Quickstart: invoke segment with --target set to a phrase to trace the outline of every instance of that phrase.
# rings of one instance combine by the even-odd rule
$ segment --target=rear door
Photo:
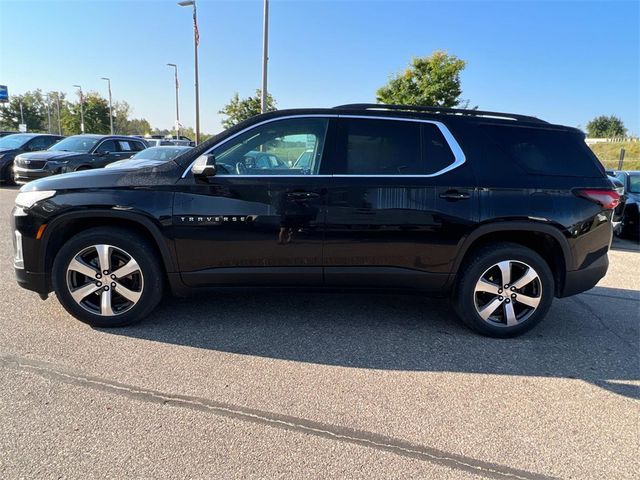
[[[470,230],[477,217],[477,197],[471,172],[465,164],[464,154],[446,126],[438,122],[403,119],[340,117],[337,137],[334,173],[327,197],[327,222],[324,252],[325,280],[329,284],[392,286],[438,290],[445,285],[461,241]]]
[[[194,178],[190,171],[178,184],[172,222],[176,248],[183,280],[188,286],[247,284],[262,285],[314,285],[322,283],[322,253],[324,210],[329,176],[319,174],[324,154],[332,149],[325,149],[329,119],[316,116],[269,120],[242,132],[211,150],[217,161],[217,174],[207,182]],[[314,157],[308,168],[298,168],[293,165],[302,152],[311,149]]]

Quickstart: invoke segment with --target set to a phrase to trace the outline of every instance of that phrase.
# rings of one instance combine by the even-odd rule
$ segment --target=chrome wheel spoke
[[[496,297],[487,304],[478,312],[483,320],[487,320],[497,309],[503,301]]]
[[[505,285],[510,284],[511,280],[511,261],[505,261],[498,263],[498,265],[497,265],[501,272],[502,280],[502,284]]]
[[[523,276],[513,283],[513,285],[516,289],[520,289],[524,287],[539,277],[537,274],[532,268],[528,268],[525,272]]]
[[[518,323],[518,319],[517,318],[514,310],[513,303],[509,302],[510,303],[504,303],[503,305],[504,313],[506,320],[507,326],[512,326],[517,324]]]
[[[95,248],[97,252],[98,256],[99,266],[102,271],[110,271],[110,260],[111,246],[107,245],[96,245]]]
[[[116,270],[112,274],[117,278],[122,278],[137,272],[141,269],[138,264],[133,258],[123,266]]]
[[[116,283],[115,291],[126,299],[134,303],[136,303],[140,298],[142,294],[142,291],[138,292],[132,290],[128,288],[117,282]]]
[[[481,278],[479,282],[477,283],[476,288],[476,292],[482,292],[489,293],[495,295],[499,295],[498,290],[502,287],[498,285]]]
[[[83,300],[89,295],[95,292],[100,289],[95,283],[91,282],[81,287],[76,289],[77,290],[70,291],[72,297],[78,304]]]
[[[88,277],[95,278],[96,274],[101,273],[77,257],[76,257],[71,260],[69,265],[68,270],[74,271],[82,274]]]
[[[513,300],[517,302],[528,306],[532,308],[537,308],[540,302],[541,298],[539,297],[533,297],[522,294],[518,294]]]
[[[102,315],[106,316],[110,316],[114,315],[112,308],[112,290],[103,290],[101,294],[100,310]]]

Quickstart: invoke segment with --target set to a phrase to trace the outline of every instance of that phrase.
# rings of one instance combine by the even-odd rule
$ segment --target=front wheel
[[[155,250],[143,237],[125,230],[114,228],[94,228],[76,235],[64,245],[56,256],[53,264],[52,279],[54,290],[59,300],[66,310],[77,319],[96,327],[114,327],[128,325],[139,321],[151,312],[162,298],[163,276],[158,260],[153,254]]]
[[[505,242],[484,247],[477,251],[465,264],[459,272],[454,298],[454,309],[465,324],[474,330],[484,335],[502,338],[517,336],[531,329],[545,317],[551,305],[554,292],[554,277],[546,261],[538,253],[520,245]]]

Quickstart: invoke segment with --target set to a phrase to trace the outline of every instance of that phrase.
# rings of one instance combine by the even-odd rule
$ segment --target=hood
[[[163,162],[161,165],[135,169],[121,168],[101,168],[49,176],[27,183],[21,188],[21,192],[49,190],[67,191],[72,190],[93,190],[128,187],[149,187],[163,185],[172,185],[179,179],[182,169],[173,162]]]
[[[149,167],[154,167],[162,164],[167,162],[167,160],[136,159],[127,159],[114,162],[104,167],[109,169],[113,168],[132,170]]]
[[[87,153],[60,151],[43,150],[43,151],[32,152],[21,154],[20,159],[23,160],[46,160],[44,161],[53,160],[66,159],[72,157],[88,155]]]

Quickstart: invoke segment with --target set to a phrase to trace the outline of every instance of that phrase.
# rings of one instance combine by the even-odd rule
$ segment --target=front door
[[[172,223],[179,264],[184,283],[191,286],[249,284],[262,285],[314,285],[322,282],[322,254],[324,214],[328,177],[319,175],[329,120],[317,117],[296,117],[264,122],[225,141],[210,152],[216,157],[217,175],[207,182],[194,178],[190,172],[178,183],[181,187],[175,197]]]
[[[439,122],[341,117],[338,129],[334,170],[336,174],[332,179],[327,200],[326,234],[324,251],[325,279],[328,284],[347,285],[353,284],[440,290],[446,283],[460,242],[470,230],[477,215],[477,198],[470,169],[464,162],[464,155],[446,127]]]

